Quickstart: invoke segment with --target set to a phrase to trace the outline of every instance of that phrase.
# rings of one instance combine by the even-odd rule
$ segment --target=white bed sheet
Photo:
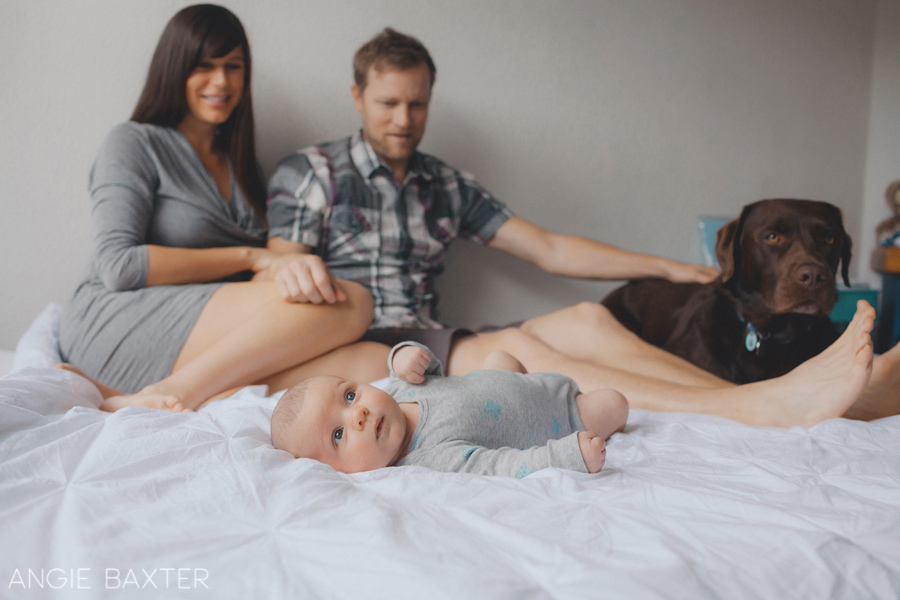
[[[433,472],[416,466],[346,476],[308,459],[296,460],[270,445],[268,420],[277,398],[251,387],[194,414],[171,414],[134,408],[107,415],[95,409],[101,399],[86,381],[60,370],[19,368],[0,382],[0,596],[84,598],[491,598],[897,598],[900,594],[900,416],[865,424],[836,418],[811,429],[752,428],[714,417],[632,411],[626,431],[610,439],[607,467],[597,476],[549,469],[520,480]],[[44,589],[36,587],[43,569]]]

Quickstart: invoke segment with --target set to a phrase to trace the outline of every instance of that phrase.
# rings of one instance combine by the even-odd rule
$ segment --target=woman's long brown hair
[[[260,219],[265,223],[266,201],[266,190],[256,157],[251,87],[251,57],[248,41],[242,25],[236,16],[224,7],[208,4],[199,4],[182,9],[168,23],[160,38],[152,59],[143,91],[131,118],[135,122],[177,127],[189,111],[185,91],[187,79],[202,60],[223,57],[240,44],[243,52],[244,68],[244,85],[242,97],[227,121],[218,127],[215,142],[217,148],[227,153],[231,161],[235,178]]]

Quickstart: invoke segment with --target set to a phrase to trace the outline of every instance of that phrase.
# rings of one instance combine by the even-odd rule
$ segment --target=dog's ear
[[[740,272],[742,263],[743,251],[741,239],[745,223],[749,215],[761,202],[756,202],[744,207],[739,218],[726,224],[717,233],[716,254],[722,273],[721,277],[724,284],[732,278]]]
[[[739,218],[726,224],[717,233],[716,254],[722,273],[722,279],[723,283],[727,282],[735,275],[740,272],[742,261],[743,249],[740,242],[745,222],[750,214],[760,202],[756,202],[744,207]]]
[[[715,252],[718,265],[721,271],[721,277],[723,282],[729,280],[734,272],[734,263],[733,248],[735,239],[735,235],[738,225],[738,220],[734,220],[725,224],[717,231],[716,240]]]
[[[851,238],[844,228],[841,211],[839,208],[829,204],[828,206],[834,211],[835,218],[840,231],[840,240],[835,240],[841,243],[841,274],[845,285],[850,288],[849,273],[849,264],[851,260],[852,252],[851,254],[852,243]]]

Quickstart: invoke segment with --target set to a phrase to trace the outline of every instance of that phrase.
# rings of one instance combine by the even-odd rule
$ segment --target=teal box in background
[[[701,217],[698,224],[701,244],[701,264],[719,267],[716,258],[715,251],[717,231],[724,225],[734,219],[723,217]]]
[[[878,304],[879,290],[863,286],[854,286],[847,288],[838,286],[839,296],[833,310],[829,316],[834,323],[848,323],[852,318],[856,310],[857,300],[864,299],[878,311]],[[715,255],[716,236],[717,230],[733,219],[732,218],[722,217],[701,217],[698,224],[701,246],[701,260],[702,264],[718,267]]]
[[[848,323],[852,318],[856,310],[856,305],[858,300],[865,300],[876,309],[876,321],[878,318],[879,305],[878,307],[879,290],[861,286],[855,286],[848,288],[838,287],[839,297],[830,316],[831,320],[836,323]]]

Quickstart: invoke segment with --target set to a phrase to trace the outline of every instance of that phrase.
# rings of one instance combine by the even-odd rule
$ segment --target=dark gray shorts
[[[474,333],[468,329],[447,327],[442,329],[421,329],[391,328],[371,329],[362,337],[360,341],[373,341],[392,346],[405,341],[412,341],[425,345],[441,363],[443,369],[446,373],[451,346],[454,340]]]

